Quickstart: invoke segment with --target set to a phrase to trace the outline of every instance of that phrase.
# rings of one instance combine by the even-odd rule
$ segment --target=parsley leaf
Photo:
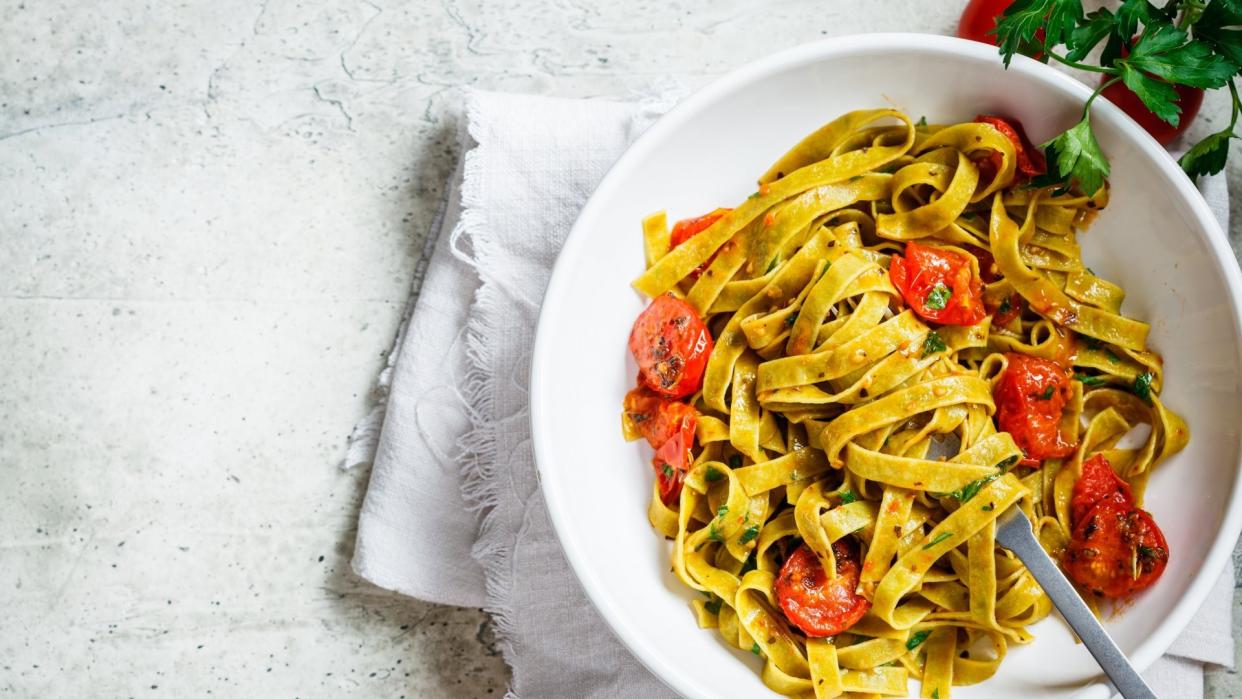
[[[784,322],[787,328],[795,324],[797,317],[798,313],[791,313],[785,320]]]
[[[1242,29],[1236,28],[1242,25],[1242,4],[1235,0],[1215,0],[1208,4],[1193,27],[1194,38],[1208,44],[1218,53],[1223,55],[1237,67],[1242,69]]]
[[[918,127],[923,127],[928,125],[928,123],[925,116],[921,116],[916,125]]]
[[[945,309],[949,300],[952,296],[952,291],[944,284],[938,282],[927,294],[924,304],[928,310],[941,310]]]
[[[995,468],[999,469],[1002,474],[1007,472],[1011,467],[1017,463],[1019,459],[1018,455],[1013,455],[996,464]]]
[[[661,472],[665,478],[672,478],[674,471],[670,464],[663,462]]]
[[[1017,461],[1017,456],[1012,456],[995,465],[999,472],[972,481],[961,488],[946,495],[956,499],[963,504],[968,501],[978,494],[980,490],[1006,473],[1011,466]]]
[[[912,651],[924,642],[930,634],[929,630],[914,632],[909,638],[906,643],[907,650]]]
[[[760,648],[757,642],[754,642],[751,648],[751,652],[756,655],[760,655]]]
[[[841,494],[841,504],[844,505],[850,504],[854,502],[858,499],[855,493],[851,491],[847,490]]]
[[[1037,396],[1041,400],[1047,400],[1051,399],[1055,392],[1055,385],[1050,384]]]
[[[1075,373],[1073,377],[1076,380],[1081,382],[1086,386],[1098,386],[1108,383],[1105,378],[1098,376],[1093,376]]]
[[[933,354],[947,350],[947,346],[936,330],[932,330],[926,336],[922,346],[922,357],[926,357]]]
[[[717,516],[722,518],[728,513],[729,509],[727,505],[722,505],[717,511]]]
[[[1101,8],[1087,15],[1086,20],[1073,30],[1067,43],[1069,50],[1066,57],[1072,61],[1082,61],[1100,41],[1116,31],[1118,18],[1107,9]]]
[[[1045,45],[1054,46],[1069,40],[1075,27],[1083,17],[1083,9],[1080,0],[1015,0],[996,21],[996,35],[1005,66],[1008,67],[1013,55],[1023,50],[1033,53],[1037,50],[1036,34],[1042,28],[1045,33]]]
[[[780,264],[780,260],[779,256],[774,258],[769,264],[765,271],[765,275],[772,272]]]
[[[1185,32],[1169,24],[1159,24],[1145,30],[1128,57],[1118,61],[1123,68],[1123,78],[1129,87],[1132,83],[1125,75],[1132,71],[1140,71],[1168,81],[1199,88],[1214,88],[1224,86],[1235,73],[1236,67],[1221,55],[1214,53],[1211,46],[1204,42],[1189,39]]]
[[[1203,175],[1209,175],[1217,173],[1224,169],[1229,152],[1229,140],[1237,137],[1233,134],[1231,125],[1226,129],[1209,135],[1197,143],[1178,160],[1180,166],[1192,180]]]
[[[739,541],[742,544],[747,544],[754,540],[758,537],[761,528],[757,525],[750,525],[744,532]]]
[[[736,469],[741,467],[743,462],[742,456],[738,454],[735,454],[729,457],[728,464],[731,469]]]
[[[743,577],[749,572],[758,568],[757,567],[756,553],[753,549],[747,558],[739,572],[739,577]]]
[[[716,526],[715,520],[713,520],[710,525],[708,540],[719,542],[722,541],[718,530]]]
[[[1099,190],[1110,173],[1110,167],[1091,129],[1089,114],[1085,114],[1083,118],[1078,124],[1050,141],[1043,146],[1049,164],[1054,165],[1057,173],[1064,181],[1077,180],[1084,193],[1093,194]]]
[[[721,609],[723,600],[717,599],[704,604],[705,610],[714,615],[718,615]]]
[[[708,467],[705,472],[705,480],[708,482],[714,482],[719,480],[725,476],[714,468]]]
[[[941,533],[928,543],[921,548],[924,550],[928,550],[934,547],[938,544],[952,537],[954,533],[945,531]]]
[[[1132,389],[1134,394],[1149,404],[1151,400],[1152,383],[1155,375],[1151,372],[1145,372],[1136,376]]]

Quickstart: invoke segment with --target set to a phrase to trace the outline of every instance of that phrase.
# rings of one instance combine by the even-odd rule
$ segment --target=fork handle
[[[1156,699],[1154,693],[1108,634],[1072,585],[1038,542],[1027,519],[1026,526],[1005,527],[1007,536],[1000,543],[1014,553],[1025,565],[1061,614],[1102,668],[1114,686],[1125,699]],[[1025,521],[1025,515],[1018,513]]]

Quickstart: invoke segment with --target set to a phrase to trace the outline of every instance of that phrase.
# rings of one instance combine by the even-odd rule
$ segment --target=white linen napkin
[[[500,646],[513,674],[510,697],[660,697],[675,696],[629,655],[586,599],[565,560],[546,513],[531,452],[527,406],[527,377],[537,310],[555,258],[580,209],[610,165],[662,110],[664,105],[573,100],[474,92],[467,101],[468,151],[430,236],[434,244],[424,282],[380,384],[388,390],[386,405],[361,424],[350,460],[365,459],[369,439],[383,419],[370,484],[360,516],[354,570],[374,584],[432,602],[483,607],[494,616]],[[1187,631],[1146,674],[1159,696],[1197,698],[1203,695],[1203,663],[1232,666],[1231,610],[1233,571],[1228,569]],[[1228,200],[1223,177],[1207,178],[1201,186],[1216,215],[1227,225]]]

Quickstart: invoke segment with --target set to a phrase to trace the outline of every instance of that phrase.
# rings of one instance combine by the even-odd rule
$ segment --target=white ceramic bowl
[[[698,630],[687,603],[694,596],[669,572],[668,543],[650,529],[645,515],[652,475],[646,446],[622,441],[618,416],[623,395],[632,386],[636,369],[625,348],[629,328],[646,301],[628,285],[643,269],[640,218],[664,208],[672,220],[735,204],[753,191],[755,180],[779,155],[809,132],[847,110],[892,105],[937,123],[969,119],[982,112],[1017,116],[1037,144],[1075,123],[1089,91],[1082,83],[1035,61],[1018,56],[1006,72],[992,47],[952,38],[907,34],[876,34],[831,39],[785,51],[731,73],[689,98],[660,120],[613,167],[581,213],[556,264],[541,312],[532,366],[531,411],[535,453],[549,511],[567,556],[588,595],[617,635],[654,674],[686,697],[774,697],[759,681],[759,658],[727,648],[714,631]],[[1152,322],[1151,345],[1166,358],[1165,402],[1187,418],[1193,436],[1187,449],[1162,465],[1152,479],[1146,502],[1167,535],[1172,557],[1162,580],[1106,627],[1141,669],[1162,654],[1198,609],[1226,564],[1242,523],[1239,474],[1242,358],[1242,282],[1225,237],[1201,196],[1162,148],[1116,107],[1100,99],[1093,108],[1093,125],[1112,164],[1112,202],[1081,240],[1085,261],[1102,276],[1125,286],[1125,313]],[[1037,624],[1034,644],[1012,649],[996,676],[980,686],[955,689],[954,697],[1108,696],[1097,666],[1058,618]]]

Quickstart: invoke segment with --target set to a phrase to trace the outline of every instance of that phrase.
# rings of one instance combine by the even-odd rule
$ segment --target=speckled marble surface
[[[355,578],[348,568],[366,471],[340,472],[346,434],[365,410],[415,275],[416,258],[456,153],[460,85],[563,95],[621,97],[700,85],[712,76],[787,45],[842,33],[889,30],[951,32],[962,2],[871,1],[863,14],[846,2],[605,2],[597,0],[448,0],[399,4],[366,0],[192,0],[176,4],[0,0],[0,358],[0,478],[6,503],[0,515],[0,696],[252,696],[483,697],[503,693],[507,678],[483,613],[435,606],[384,593]],[[1238,676],[1218,671],[1208,681],[1212,697],[1242,697]],[[1242,192],[1242,153],[1234,152],[1233,191]],[[1204,119],[1219,118],[1221,104],[1210,102]]]

